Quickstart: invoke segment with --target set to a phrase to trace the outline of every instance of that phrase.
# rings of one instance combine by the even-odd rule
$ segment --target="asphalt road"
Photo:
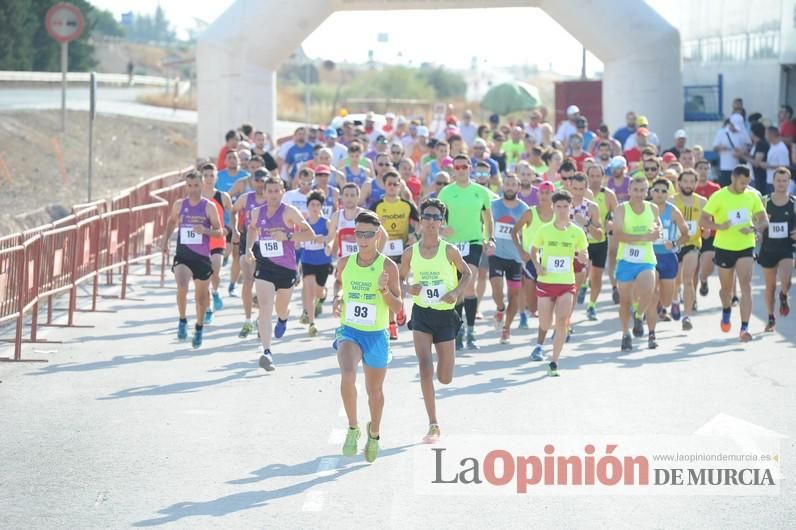
[[[337,363],[330,347],[336,322],[326,312],[319,321],[320,335],[312,340],[298,321],[298,299],[285,337],[274,344],[277,371],[267,375],[257,367],[258,341],[237,339],[242,316],[238,299],[229,300],[207,331],[204,347],[197,351],[175,340],[174,284],[159,290],[155,277],[132,276],[131,296],[143,301],[101,301],[112,313],[78,314],[78,322],[95,328],[49,328],[44,336],[64,344],[25,345],[25,356],[49,358],[48,364],[0,364],[0,528],[114,528],[164,526],[179,528],[329,528],[350,527],[429,528],[791,528],[796,517],[794,422],[796,355],[793,315],[780,321],[780,331],[764,336],[760,289],[755,289],[754,343],[740,345],[736,334],[722,335],[718,328],[719,311],[716,277],[689,334],[675,322],[659,324],[660,349],[650,351],[639,341],[635,352],[620,354],[616,309],[604,296],[598,307],[601,321],[585,322],[583,307],[577,308],[575,333],[561,360],[561,378],[547,378],[544,364],[528,361],[534,329],[514,332],[512,345],[502,347],[489,320],[478,321],[482,350],[458,356],[453,383],[436,391],[443,439],[468,434],[498,440],[506,436],[691,435],[719,417],[779,434],[783,479],[777,496],[627,495],[563,495],[424,494],[415,486],[414,451],[430,451],[419,443],[427,428],[410,333],[403,328],[386,381],[381,455],[375,463],[339,455],[346,422],[341,409]],[[367,405],[360,374],[359,410],[363,427]],[[482,307],[488,319],[494,312],[491,300]],[[428,483],[432,470],[419,470]]]

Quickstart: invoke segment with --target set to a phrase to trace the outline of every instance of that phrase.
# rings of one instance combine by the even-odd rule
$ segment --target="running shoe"
[[[305,325],[309,324],[309,318],[306,310],[304,311],[303,311],[299,321],[300,323],[301,324]]]
[[[500,344],[509,344],[510,340],[510,329],[504,327],[502,330],[500,340],[499,339]]]
[[[423,437],[423,443],[428,444],[433,444],[439,441],[441,434],[440,429],[438,424],[430,424],[427,434]]]
[[[342,449],[342,453],[344,456],[351,457],[355,456],[357,452],[357,442],[361,435],[359,427],[358,426],[353,428],[349,427],[347,431],[346,438]]]
[[[634,337],[643,337],[644,333],[643,320],[641,316],[634,312],[633,315],[633,324],[632,333]]]
[[[648,349],[656,349],[658,346],[654,332],[650,332],[648,336]]]
[[[680,304],[676,302],[673,302],[671,308],[671,316],[675,321],[679,321],[681,317],[681,311]]]
[[[231,297],[237,297],[236,287],[236,283],[230,283],[228,287],[228,295]]]
[[[182,341],[187,340],[188,336],[187,327],[187,321],[183,322],[184,321],[180,321],[178,325],[178,329],[177,336],[178,340]]]
[[[555,362],[550,362],[548,367],[547,374],[548,376],[553,377],[559,377],[560,375],[557,369],[557,363]]]
[[[666,310],[666,309],[661,307],[658,311],[658,320],[664,322],[668,322],[672,320],[672,319],[668,314]]]
[[[223,300],[218,292],[217,291],[212,293],[213,305],[213,307],[214,311],[218,311],[222,309],[224,305]]]
[[[389,325],[389,340],[394,341],[394,340],[398,340],[398,334],[396,322],[390,322]]]
[[[366,445],[364,451],[365,460],[370,463],[374,462],[378,456],[379,448],[379,439],[371,436],[370,426],[372,422],[368,422],[367,427],[367,440]]]
[[[316,326],[314,323],[310,323],[308,329],[308,333],[310,337],[314,337],[318,335],[318,331]]]
[[[632,351],[633,347],[631,334],[625,333],[622,338],[621,345],[621,352],[627,352]]]
[[[700,281],[700,285],[699,294],[704,297],[708,295],[709,291],[708,282],[706,281]]]
[[[193,338],[192,343],[192,347],[195,349],[199,348],[202,344],[203,338],[203,328],[199,328],[195,329]]]
[[[479,348],[476,342],[474,330],[470,330],[467,334],[466,341],[467,349],[470,350],[478,350]]]
[[[401,326],[405,325],[407,318],[404,310],[402,308],[396,315],[396,322],[397,326]]]
[[[277,317],[277,322],[274,328],[274,337],[278,339],[279,338],[283,337],[286,331],[287,325],[287,320],[282,320]]]
[[[475,319],[478,320],[482,320],[484,318],[482,313],[479,311],[477,311],[476,314]]]
[[[754,338],[753,337],[749,331],[745,329],[741,331],[739,337],[740,341],[745,343],[750,341]]]
[[[594,321],[598,320],[596,309],[596,306],[592,305],[588,305],[586,311],[586,315],[589,321]]]
[[[767,324],[765,328],[765,332],[771,332],[775,331],[776,322],[774,317],[773,316],[768,318],[768,320]]]
[[[567,331],[567,335],[565,341],[566,343],[570,342],[571,336],[572,336],[574,332],[574,328],[573,326],[569,326]]]
[[[497,310],[494,317],[495,321],[494,323],[495,327],[496,330],[500,330],[503,326],[503,322],[504,318],[505,310]]]
[[[323,310],[323,299],[317,299],[315,303],[314,311],[315,313],[315,317],[317,317],[321,315]]]
[[[275,370],[275,366],[273,362],[273,358],[270,349],[265,349],[259,359],[259,366],[265,370],[270,372]]]
[[[211,324],[213,320],[214,312],[211,308],[208,308],[205,313],[203,321],[203,324]]]
[[[238,335],[239,339],[246,339],[250,333],[254,330],[254,327],[252,322],[245,322],[242,327]]]
[[[689,331],[693,329],[693,325],[690,319],[690,317],[686,316],[684,316],[682,320],[682,330],[687,331]]]
[[[582,305],[585,301],[586,296],[587,292],[587,287],[588,286],[584,285],[579,288],[577,295],[577,304]]]
[[[739,300],[738,296],[734,295],[733,295],[731,303],[732,305],[732,307],[737,307],[738,303],[739,305]]]
[[[694,311],[694,312],[698,311],[698,304],[696,298],[695,298],[693,303],[692,306],[692,311]]]
[[[614,285],[612,288],[612,299],[614,304],[619,304],[620,302],[620,296],[618,288]]]
[[[731,312],[727,313],[722,312],[722,316],[720,324],[721,331],[726,333],[731,330]]]
[[[779,311],[780,315],[784,317],[788,315],[790,310],[789,305],[789,298],[787,294],[781,291],[779,295],[780,306]]]
[[[531,355],[531,360],[534,361],[542,361],[543,359],[542,346],[538,344],[534,347],[534,348]]]
[[[456,335],[455,340],[455,350],[459,351],[463,349],[464,347],[464,331],[463,327],[460,327]]]
[[[524,311],[520,313],[519,318],[519,324],[518,329],[527,329],[529,328],[528,321],[528,317],[525,311]]]

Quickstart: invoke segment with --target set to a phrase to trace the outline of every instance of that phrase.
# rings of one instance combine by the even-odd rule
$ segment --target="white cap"
[[[579,107],[575,105],[570,105],[566,110],[566,114],[569,116],[579,113],[580,111]]]
[[[678,129],[674,134],[674,138],[676,139],[683,138],[687,138],[687,134],[685,130],[683,129]]]
[[[396,115],[395,114],[391,112],[387,112],[385,115],[385,119],[395,119],[396,117]]]
[[[407,119],[402,115],[399,115],[397,119],[397,125],[400,125],[408,123]]]
[[[418,126],[416,130],[417,137],[418,136],[423,136],[428,137],[429,133],[428,127],[424,126]]]

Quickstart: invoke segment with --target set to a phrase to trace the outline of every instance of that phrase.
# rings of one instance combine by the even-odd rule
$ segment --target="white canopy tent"
[[[485,8],[490,7],[538,7],[550,15],[604,63],[603,92],[603,114],[605,122],[613,129],[624,125],[624,115],[629,109],[644,114],[665,145],[681,125],[683,104],[679,32],[642,0],[423,0],[238,0],[199,37],[197,55],[198,83],[198,147],[200,156],[214,155],[222,143],[224,132],[247,121],[255,123],[258,128],[273,132],[276,119],[276,69],[334,11]]]

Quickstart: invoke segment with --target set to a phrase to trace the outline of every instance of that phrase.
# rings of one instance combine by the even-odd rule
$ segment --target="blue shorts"
[[[666,253],[662,254],[656,254],[657,263],[656,268],[661,280],[668,280],[675,279],[677,275],[679,263],[678,262],[677,254],[673,253]]]
[[[615,278],[617,281],[622,283],[635,281],[639,274],[647,270],[651,271],[655,271],[655,264],[645,263],[633,263],[622,260],[618,260],[615,271]]]
[[[335,338],[333,345],[333,349],[337,351],[340,343],[346,341],[354,343],[361,350],[362,354],[363,363],[372,368],[386,368],[392,358],[387,330],[367,331],[362,331],[346,325],[342,325],[336,329]]]
[[[536,281],[538,275],[532,260],[528,260],[523,267],[523,272],[525,277],[532,280]]]

